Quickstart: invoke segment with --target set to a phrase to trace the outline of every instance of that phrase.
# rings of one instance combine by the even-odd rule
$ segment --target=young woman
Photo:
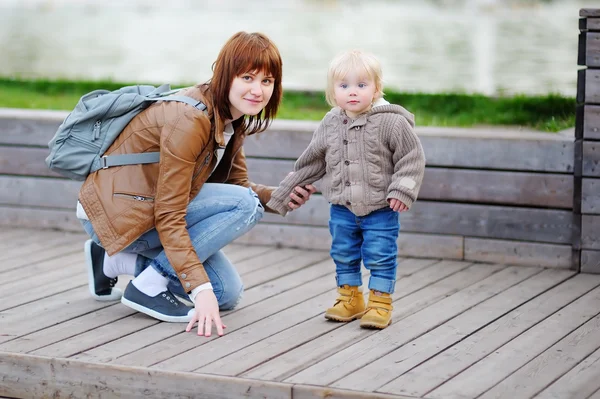
[[[100,170],[89,175],[79,193],[78,216],[90,238],[85,247],[91,295],[98,300],[121,300],[125,305],[163,321],[188,322],[187,332],[198,322],[198,335],[210,336],[213,322],[220,336],[224,333],[219,310],[232,309],[238,302],[244,289],[239,274],[220,249],[249,230],[260,220],[274,189],[249,182],[242,144],[246,136],[264,131],[275,116],[281,99],[282,61],[277,47],[264,34],[239,32],[230,38],[220,52],[213,66],[213,76],[208,82],[179,92],[207,104],[207,114],[187,104],[176,102],[161,102],[152,105],[134,118],[105,154],[114,155],[145,152],[160,152],[160,162],[156,164],[129,165]],[[295,207],[302,206],[315,190],[312,186],[295,190],[301,195],[294,195]],[[123,293],[114,287],[118,275],[135,275]],[[195,306],[190,308],[178,299],[172,292],[188,296]]]

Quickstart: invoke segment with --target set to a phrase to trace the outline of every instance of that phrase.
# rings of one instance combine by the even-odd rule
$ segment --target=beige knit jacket
[[[339,108],[335,108],[328,112],[314,133],[310,144],[295,163],[294,172],[286,177],[272,194],[267,206],[285,216],[288,211],[289,195],[295,187],[313,183],[322,178],[321,191],[325,198],[332,204],[344,205],[357,216],[364,216],[374,211],[389,206],[387,201],[395,197],[409,207],[416,201],[423,178],[425,165],[425,157],[420,141],[414,131],[414,116],[401,106],[393,105],[383,101],[383,105],[376,105],[369,111],[360,115],[353,121]]]

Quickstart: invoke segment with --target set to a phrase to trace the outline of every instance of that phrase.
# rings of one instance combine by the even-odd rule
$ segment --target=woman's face
[[[253,71],[237,76],[233,81],[229,93],[229,101],[231,105],[230,110],[233,120],[236,120],[244,115],[256,115],[266,107],[273,93],[274,87],[274,78],[261,71]]]

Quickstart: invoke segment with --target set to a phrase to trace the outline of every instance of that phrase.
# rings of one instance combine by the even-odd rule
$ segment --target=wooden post
[[[574,180],[574,198],[573,207],[574,217],[573,244],[574,262],[581,272],[592,273],[600,273],[600,9],[580,9],[579,34],[578,64],[586,67],[578,72],[576,128]]]

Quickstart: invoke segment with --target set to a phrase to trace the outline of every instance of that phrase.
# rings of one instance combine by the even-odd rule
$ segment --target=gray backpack
[[[89,174],[103,168],[126,165],[154,163],[159,162],[159,152],[153,152],[107,156],[102,156],[116,138],[136,115],[153,103],[159,101],[179,101],[190,105],[201,111],[206,112],[206,105],[190,97],[174,95],[178,90],[170,90],[170,85],[163,85],[157,88],[149,85],[125,86],[115,91],[97,90],[89,93],[81,97],[73,111],[66,117],[49,144],[50,154],[45,160],[48,167],[58,173],[75,180],[85,180]]]

